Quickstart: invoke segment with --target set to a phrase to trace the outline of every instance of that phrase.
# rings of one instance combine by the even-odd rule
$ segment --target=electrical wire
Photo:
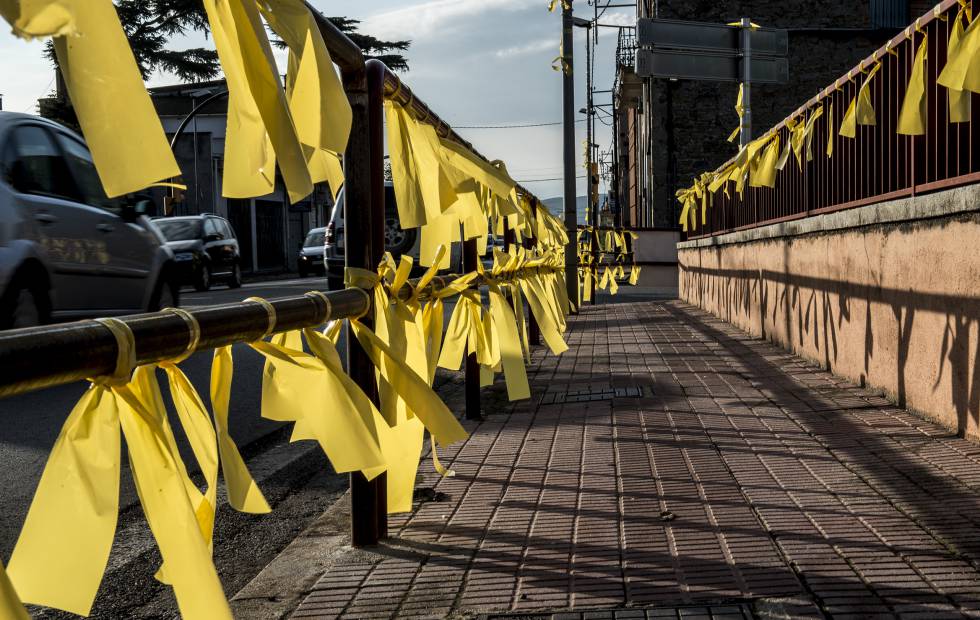
[[[523,124],[495,125],[476,125],[472,126],[460,125],[452,125],[453,129],[504,129],[527,128],[562,125],[564,121],[560,121],[556,122]],[[576,119],[575,123],[585,122],[585,119]]]
[[[564,180],[564,177],[552,177],[554,178],[535,179],[521,180],[517,180],[517,182],[522,183],[529,183],[540,182],[555,181]],[[575,177],[576,179],[587,178],[587,175],[580,175]]]

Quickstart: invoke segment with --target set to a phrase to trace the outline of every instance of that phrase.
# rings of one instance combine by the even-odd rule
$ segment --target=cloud
[[[469,21],[484,13],[493,12],[522,10],[531,7],[527,0],[431,0],[421,3],[376,14],[365,19],[362,30],[380,38],[397,37],[419,38],[439,35],[441,31],[456,23]]]
[[[557,44],[554,38],[540,40],[529,44],[513,46],[497,50],[493,55],[498,58],[507,58],[536,53],[546,50],[554,50],[556,54],[558,53]]]

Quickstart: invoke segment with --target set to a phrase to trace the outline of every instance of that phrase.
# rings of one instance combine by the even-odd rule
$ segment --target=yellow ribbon
[[[120,457],[120,428],[126,437],[130,463],[141,504],[164,561],[181,613],[186,618],[232,618],[193,507],[189,500],[186,473],[170,439],[165,412],[158,403],[140,398],[141,387],[128,377],[136,357],[132,335],[125,323],[112,319],[99,320],[115,336],[119,351],[116,370],[110,378],[96,380],[72,411],[52,449],[9,565],[10,579],[25,601],[87,616],[106,567],[118,516]]]
[[[898,120],[897,133],[907,135],[924,135],[927,115],[927,108],[925,65],[927,59],[928,37],[924,32],[913,62],[912,70]]]
[[[28,614],[19,599],[3,567],[2,561],[0,563],[0,617],[9,620],[29,620]]]

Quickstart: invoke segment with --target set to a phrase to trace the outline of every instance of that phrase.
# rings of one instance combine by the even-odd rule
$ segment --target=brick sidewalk
[[[536,354],[530,371],[534,399],[492,412],[465,443],[440,455],[457,476],[440,480],[427,473],[423,484],[446,496],[391,519],[392,539],[370,551],[346,550],[316,585],[293,617],[405,618],[480,615],[505,618],[551,617],[550,611],[573,611],[567,618],[739,618],[757,615],[800,617],[980,617],[980,447],[892,406],[882,397],[847,383],[679,301],[590,306],[570,322],[569,351],[560,357]]]

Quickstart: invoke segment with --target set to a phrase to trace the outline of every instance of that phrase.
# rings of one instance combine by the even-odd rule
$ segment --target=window
[[[168,241],[176,241],[195,240],[200,238],[201,234],[201,222],[196,218],[162,218],[153,220],[153,221]]]
[[[222,230],[226,239],[235,239],[236,236],[229,222],[223,219],[217,220],[220,224]]]
[[[118,201],[107,197],[88,149],[77,139],[67,134],[60,132],[55,133],[63,149],[68,166],[72,173],[83,200],[86,204],[112,211],[117,211],[121,205]]]
[[[36,125],[22,125],[15,128],[11,136],[13,161],[9,165],[9,176],[11,184],[15,190],[21,193],[47,196],[77,201],[76,191],[66,163],[46,130]]]
[[[224,234],[219,228],[219,221],[213,218],[205,218],[204,231],[205,238],[210,237],[220,239],[224,239]]]

